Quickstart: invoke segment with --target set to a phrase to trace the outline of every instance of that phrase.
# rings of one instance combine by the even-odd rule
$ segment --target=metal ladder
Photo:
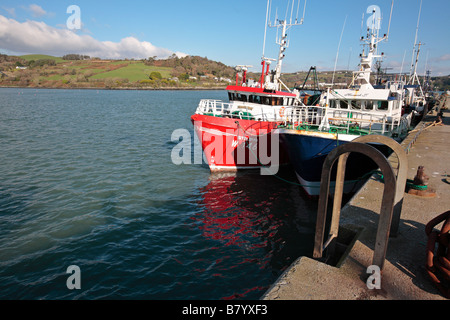
[[[374,251],[373,264],[383,270],[389,237],[392,232],[393,237],[397,235],[400,218],[403,199],[406,184],[407,168],[407,162],[406,153],[402,147],[394,140],[382,135],[366,135],[358,138],[349,143],[344,144],[334,149],[330,152],[325,160],[322,171],[316,228],[314,249],[313,254],[313,258],[322,258],[324,250],[328,247],[331,255],[333,253],[338,234],[340,215],[342,200],[345,173],[347,160],[350,153],[355,152],[364,154],[369,157],[378,165],[384,177],[384,188]],[[338,161],[333,208],[329,233],[328,238],[324,244],[324,240],[331,170],[337,159]],[[394,172],[389,162],[383,154],[375,148],[367,144],[368,142],[383,144],[391,148],[398,157],[397,177]]]

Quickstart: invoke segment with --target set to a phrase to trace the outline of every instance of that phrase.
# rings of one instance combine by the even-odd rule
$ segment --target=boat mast
[[[285,56],[284,53],[288,46],[288,40],[287,38],[288,36],[286,32],[287,30],[287,20],[283,20],[278,22],[281,24],[282,31],[282,35],[279,43],[278,43],[280,47],[278,56],[277,63],[275,70],[275,76],[274,81],[275,83],[280,79],[281,75],[282,62]]]
[[[382,58],[385,54],[377,55],[377,44],[383,41],[388,39],[388,34],[384,34],[384,36],[380,38],[379,36],[379,32],[381,21],[381,15],[377,19],[377,11],[378,7],[374,7],[372,10],[373,16],[372,24],[372,28],[368,27],[367,30],[367,38],[361,37],[361,41],[368,46],[368,52],[366,56],[364,49],[361,55],[360,64],[360,70],[355,72],[354,78],[353,78],[351,86],[358,85],[362,87],[367,87],[370,89],[374,89],[370,82],[370,78],[372,70],[373,62],[375,58]],[[393,3],[392,1],[391,12],[390,19],[392,15]]]
[[[416,81],[420,92],[419,96],[422,97],[424,96],[422,87],[419,78],[417,74],[417,67],[419,58],[420,48],[423,44],[424,43],[419,42],[417,45],[417,42],[419,27],[421,12],[422,4],[422,0],[421,0],[420,4],[418,17],[416,30],[414,46],[413,48],[412,63],[410,71],[410,77],[408,83],[410,85],[415,85]],[[411,103],[413,103],[414,97],[415,96],[411,96]],[[415,59],[414,61],[414,54],[416,50]],[[417,51],[416,49],[417,46]]]
[[[418,54],[420,50],[420,45],[422,44],[419,44],[418,50],[416,58],[416,62],[414,62],[414,54],[418,45],[417,42],[419,28],[421,12],[422,4],[422,0],[421,0],[420,4],[418,17],[416,29],[415,38],[414,43],[412,56],[411,61],[410,76],[409,83],[414,82],[414,74],[416,71],[416,66],[418,59]]]
[[[298,26],[303,24],[306,7],[306,0],[304,4],[303,16],[299,21],[298,16],[300,1],[297,4],[297,15],[294,21],[292,19],[295,4],[295,0],[293,1],[290,9],[289,8],[289,2],[287,7],[285,19],[284,20],[280,20],[276,17],[273,25],[271,24],[269,16],[269,11],[271,7],[271,0],[267,0],[266,27],[273,27],[279,29],[281,28],[281,37],[276,42],[279,46],[278,59],[271,59],[264,56],[265,52],[265,38],[264,41],[262,63],[263,67],[261,79],[261,85],[263,85],[265,89],[272,90],[281,90],[281,86],[283,85],[289,90],[280,80],[281,76],[282,63],[285,56],[284,52],[288,48],[289,44],[287,31],[294,26]],[[268,73],[268,67],[271,61],[278,61],[274,70],[271,77]],[[287,22],[287,17],[290,10],[290,13],[290,18]],[[267,70],[264,72],[264,67],[267,63]],[[268,18],[269,20],[267,25]]]
[[[413,67],[412,75],[410,78],[410,84],[413,85],[415,84],[415,80],[417,80],[417,81],[420,86],[420,82],[418,78],[417,71],[417,66],[419,58],[420,49],[421,45],[424,45],[420,42],[416,45],[418,46],[416,56],[416,58],[414,62]]]

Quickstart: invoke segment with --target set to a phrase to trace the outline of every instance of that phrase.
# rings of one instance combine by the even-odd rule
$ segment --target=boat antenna
[[[428,58],[429,50],[427,50],[426,60],[425,64],[424,73],[424,79],[426,76],[426,74],[428,66]]]
[[[271,0],[268,0],[267,2],[266,19],[265,26],[264,37],[263,46],[262,59],[264,59],[265,53],[265,46],[266,42],[267,28],[269,17],[269,12],[271,4]]]
[[[349,57],[348,59],[347,70],[345,71],[349,71],[350,69],[350,63],[352,52],[352,47],[350,47]]]
[[[406,50],[405,49],[404,54],[401,67],[400,71],[400,75],[398,76],[400,76],[400,80],[401,80],[403,72],[404,61],[405,59],[406,54]]]
[[[347,18],[347,15],[346,15],[343,26],[341,33],[340,38],[336,55],[335,63],[334,68],[332,80],[332,87],[334,84],[334,79],[337,66],[338,57],[340,48],[341,42],[345,27]]]
[[[362,36],[364,23],[364,11],[362,14],[361,27],[360,34],[360,38],[364,37]]]
[[[292,25],[292,19],[294,8],[295,0],[292,2],[291,14],[290,17],[290,22]],[[297,19],[296,20],[297,22]]]
[[[391,21],[393,9],[394,4],[394,0],[392,0],[391,4],[391,8],[388,27],[386,38],[385,40],[388,41],[389,34],[390,30]]]
[[[416,49],[417,43],[418,34],[419,28],[420,19],[422,4],[422,0],[421,0],[419,10],[418,18],[417,22],[415,38],[414,43],[412,57],[411,61],[410,76],[411,77],[413,76],[414,62],[414,53]]]
[[[305,0],[304,6],[302,19],[301,19],[300,23],[302,24],[304,20],[306,10],[306,6],[307,0]]]
[[[290,4],[290,0],[289,0],[286,8],[285,19],[287,22],[287,18],[289,10]]]

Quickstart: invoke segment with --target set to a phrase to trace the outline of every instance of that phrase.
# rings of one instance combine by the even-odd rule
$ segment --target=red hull
[[[253,169],[283,165],[288,163],[287,153],[280,141],[277,134],[272,133],[279,123],[216,117],[205,115],[195,114],[190,117],[196,133],[201,142],[203,151],[211,171],[236,171],[240,169]]]

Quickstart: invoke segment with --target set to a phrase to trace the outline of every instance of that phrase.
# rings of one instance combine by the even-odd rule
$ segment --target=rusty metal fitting
[[[433,283],[445,298],[450,299],[450,248],[449,244],[450,234],[450,211],[447,211],[431,220],[425,227],[425,231],[428,238],[426,253],[426,267],[427,273]],[[434,229],[436,225],[444,221],[441,231]]]
[[[429,179],[429,177],[425,174],[425,170],[424,166],[419,166],[417,172],[416,176],[414,178],[413,183],[416,185],[426,185]]]

